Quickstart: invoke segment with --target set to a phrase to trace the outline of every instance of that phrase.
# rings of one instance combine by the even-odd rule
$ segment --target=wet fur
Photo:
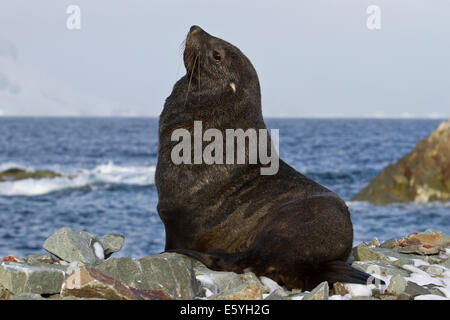
[[[266,129],[262,115],[259,80],[254,67],[240,50],[227,42],[212,36],[198,27],[187,35],[184,59],[187,72],[174,86],[172,93],[166,100],[159,122],[159,148],[155,180],[159,197],[158,212],[165,226],[166,234],[166,251],[182,253],[196,258],[214,270],[226,270],[241,273],[249,270],[260,276],[267,276],[288,287],[309,290],[322,281],[334,282],[339,281],[365,283],[369,275],[354,269],[346,263],[352,247],[353,232],[350,214],[346,205],[337,195],[296,171],[280,159],[279,172],[274,175],[264,176],[260,174],[261,164],[251,165],[188,164],[174,165],[171,160],[171,150],[178,142],[171,142],[171,133],[178,128],[185,128],[193,134],[193,122],[201,119],[204,131],[209,128],[226,129]],[[224,57],[216,62],[211,55],[215,49]],[[231,82],[235,83],[236,92],[229,87]]]

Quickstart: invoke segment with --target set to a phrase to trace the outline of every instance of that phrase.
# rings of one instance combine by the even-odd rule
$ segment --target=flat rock
[[[429,247],[422,245],[411,245],[399,248],[399,252],[402,253],[411,254],[430,255],[434,255],[439,253],[439,248],[434,246]]]
[[[401,268],[384,263],[380,263],[376,261],[356,261],[351,265],[355,268],[361,271],[371,274],[378,274],[385,277],[388,276],[393,276],[397,275],[405,277],[409,277],[409,272]]]
[[[4,286],[7,290],[15,295],[25,293],[50,294],[59,293],[63,283],[67,275],[69,268],[63,266],[51,264],[46,264],[30,265],[22,263],[12,262],[0,262],[0,285]]]
[[[34,264],[47,263],[51,264],[55,262],[55,261],[50,254],[29,254],[31,255],[27,255],[26,262],[29,264]]]
[[[32,293],[24,293],[20,294],[11,296],[10,300],[47,300],[40,295],[41,294]]]
[[[381,299],[372,296],[354,296],[356,297],[351,297],[350,300],[379,300]],[[384,296],[384,301],[385,300],[395,300],[395,297],[388,296]]]
[[[413,296],[410,295],[410,294],[403,292],[402,292],[397,295],[397,300],[414,300]]]
[[[421,266],[418,268],[426,272],[430,275],[434,277],[440,277],[444,274],[445,270],[443,267],[435,265],[432,265],[428,266]]]
[[[413,282],[409,281],[408,280],[405,290],[405,292],[413,297],[420,295],[426,295],[430,294],[430,290],[427,289]]]
[[[415,236],[423,243],[426,243],[445,246],[450,246],[450,235],[448,235],[442,232],[435,229],[429,229],[425,230],[423,233],[419,233]]]
[[[156,255],[137,259],[127,258],[111,258],[95,267],[106,275],[120,281],[129,286],[141,290],[162,290],[179,299],[192,299],[197,295],[199,288],[197,281],[195,277],[194,266],[199,262],[184,255],[173,253],[164,253]]]
[[[283,296],[276,293],[278,292],[275,291],[269,294],[266,294],[266,296],[263,295],[263,299],[266,300],[286,300],[288,299],[287,296]]]
[[[206,296],[211,295],[222,295],[233,290],[234,288],[241,287],[242,284],[245,284],[250,287],[263,287],[263,285],[256,275],[250,272],[241,274],[237,274],[232,272],[218,271],[214,271],[207,268],[203,265],[199,265],[194,268],[195,275],[198,282],[199,281],[201,287],[207,289],[207,293]],[[263,292],[268,291],[265,288],[260,291]]]
[[[100,240],[96,236],[84,231],[80,231],[70,228],[65,227],[58,230],[45,241],[43,245],[44,249],[65,261],[70,262],[77,261],[87,265],[95,265],[104,262],[104,250]]]
[[[139,290],[128,286],[117,280],[107,276],[95,268],[86,266],[78,270],[68,277],[63,286],[61,293],[62,296],[72,296],[84,298],[99,298],[109,300],[171,300],[175,299],[161,290]]]
[[[219,294],[213,295],[207,298],[210,300],[262,300],[262,294],[264,290],[263,286],[259,284],[259,285],[255,282],[247,282],[249,283],[244,283],[236,287],[234,287]]]
[[[329,292],[329,287],[327,282],[322,282],[315,288],[309,293],[308,293],[304,296],[303,300],[328,300]]]
[[[409,255],[400,253],[393,250],[388,249],[384,248],[371,248],[367,246],[363,241],[359,245],[353,248],[352,253],[354,260],[359,261],[376,261],[383,264],[388,264],[401,267],[406,264],[410,264],[414,265],[414,259],[420,259],[427,261],[423,256],[417,255]]]

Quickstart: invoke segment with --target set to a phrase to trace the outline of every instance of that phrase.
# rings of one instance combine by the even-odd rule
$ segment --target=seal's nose
[[[191,27],[189,31],[189,33],[192,33],[198,30],[202,30],[201,29],[199,26],[195,25],[191,26]]]

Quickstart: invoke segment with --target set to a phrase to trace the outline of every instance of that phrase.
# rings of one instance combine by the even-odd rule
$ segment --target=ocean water
[[[157,197],[154,176],[157,154],[158,131],[156,118],[133,119],[129,118],[0,118],[0,171],[15,167],[31,170],[48,169],[70,176],[51,179],[17,181],[0,183],[0,255],[14,254],[22,256],[32,253],[43,253],[42,245],[45,239],[58,229],[65,226],[87,231],[100,236],[109,233],[122,233],[126,238],[125,246],[116,256],[138,257],[163,252],[165,238],[164,227],[156,211]],[[442,120],[333,119],[265,119],[269,128],[279,129],[280,135],[279,153],[284,160],[299,171],[339,194],[349,205],[354,226],[354,242],[367,241],[376,236],[381,240],[435,228],[450,234],[450,203],[407,203],[379,206],[349,200],[389,163],[394,162],[412,149],[419,140],[429,135]]]

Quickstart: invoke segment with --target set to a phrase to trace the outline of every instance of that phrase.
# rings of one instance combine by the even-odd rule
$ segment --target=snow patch
[[[428,294],[426,295],[420,295],[415,297],[414,300],[449,300],[449,299],[438,295]]]

